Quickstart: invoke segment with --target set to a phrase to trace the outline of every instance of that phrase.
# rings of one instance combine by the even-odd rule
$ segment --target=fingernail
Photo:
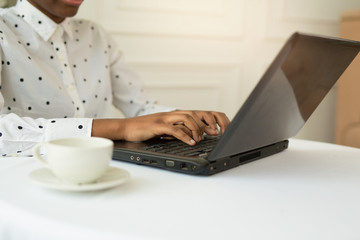
[[[212,129],[212,132],[215,134],[219,134],[219,133],[218,129]]]
[[[190,141],[191,146],[192,144],[193,146],[196,142],[192,139]]]

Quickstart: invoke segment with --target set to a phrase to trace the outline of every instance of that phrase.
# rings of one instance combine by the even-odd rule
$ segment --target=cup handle
[[[41,156],[40,151],[41,147],[45,146],[48,144],[46,143],[39,143],[34,147],[33,152],[34,156],[37,161],[43,165],[48,168],[49,167],[49,163]]]

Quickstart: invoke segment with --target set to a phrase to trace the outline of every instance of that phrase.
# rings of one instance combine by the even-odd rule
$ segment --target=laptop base
[[[284,140],[270,145],[246,152],[239,154],[212,161],[199,157],[183,157],[175,155],[163,154],[159,153],[155,155],[140,149],[140,148],[147,144],[143,142],[138,143],[119,141],[115,141],[115,146],[113,154],[113,159],[116,160],[129,162],[163,169],[175,172],[197,175],[202,175],[206,176],[221,172],[255,160],[269,156],[280,152],[284,150],[288,147],[288,140]]]

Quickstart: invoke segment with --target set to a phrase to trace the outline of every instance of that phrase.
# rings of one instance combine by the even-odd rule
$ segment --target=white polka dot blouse
[[[106,117],[112,104],[124,113],[125,117],[130,117],[162,111],[169,111],[173,109],[160,106],[146,96],[140,79],[125,65],[122,53],[107,33],[99,26],[91,21],[72,18],[65,19],[61,24],[57,24],[25,0],[19,0],[15,7],[0,10],[0,44],[1,48],[0,59],[1,63],[0,92],[0,156],[31,155],[31,149],[36,143],[58,138],[74,136],[91,136],[92,119]]]

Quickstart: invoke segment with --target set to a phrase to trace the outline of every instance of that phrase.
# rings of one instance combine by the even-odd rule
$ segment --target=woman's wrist
[[[125,136],[125,126],[126,124],[124,123],[125,119],[94,119],[93,122],[92,127],[92,131],[91,135],[94,137],[102,137],[114,140],[121,140],[125,139],[124,134]]]

